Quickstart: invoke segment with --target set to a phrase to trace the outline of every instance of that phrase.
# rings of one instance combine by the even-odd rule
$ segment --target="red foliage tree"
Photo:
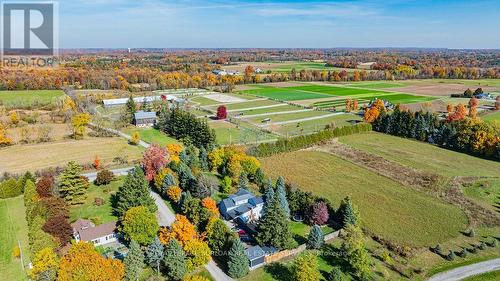
[[[217,119],[219,120],[223,120],[227,118],[227,110],[226,106],[222,105],[218,107],[217,112]]]
[[[39,196],[43,198],[51,197],[52,195],[54,184],[54,177],[51,175],[43,175],[39,181],[38,181],[36,186],[36,190]]]
[[[57,197],[48,197],[50,198],[45,198],[41,201],[44,208],[46,209],[47,213],[47,217],[64,216],[62,217],[69,218],[69,209],[67,204],[65,200],[61,198]]]
[[[329,218],[328,208],[325,202],[315,202],[311,207],[309,217],[311,225],[312,224],[322,225],[326,224]]]
[[[63,246],[70,242],[73,232],[72,226],[68,223],[67,218],[61,215],[57,215],[59,216],[50,217],[47,221],[42,228],[44,231],[59,239],[60,246]]]
[[[149,181],[153,180],[154,176],[163,168],[168,164],[169,155],[166,149],[156,144],[152,144],[145,152],[141,163],[143,166],[147,180]]]

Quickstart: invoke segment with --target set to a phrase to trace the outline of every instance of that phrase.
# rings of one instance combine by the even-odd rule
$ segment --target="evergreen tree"
[[[309,249],[319,249],[323,246],[324,242],[324,237],[323,233],[321,229],[318,225],[315,224],[311,229],[311,230],[308,237],[307,245]]]
[[[164,194],[166,193],[169,188],[176,185],[175,179],[173,175],[170,173],[168,173],[164,178],[163,180],[161,192]]]
[[[68,163],[68,165],[64,171],[60,176],[58,180],[59,186],[59,191],[61,195],[67,202],[73,205],[78,204],[83,204],[86,198],[86,191],[89,185],[89,184],[81,175],[82,167],[73,162],[74,161]]]
[[[215,256],[219,256],[223,255],[223,251],[225,251],[228,247],[229,242],[233,239],[233,235],[231,231],[227,225],[221,219],[217,219],[212,223],[208,227],[207,241],[211,249]]]
[[[149,212],[156,213],[157,207],[153,199],[150,195],[149,185],[141,168],[136,166],[133,170],[129,172],[124,181],[123,185],[121,186],[116,194],[116,201],[114,210],[119,217],[130,208],[140,206],[144,206],[149,209]]]
[[[179,185],[183,190],[187,190],[192,191],[192,185],[194,184],[195,180],[191,170],[185,163],[181,162],[178,167],[177,171],[179,180]]]
[[[338,267],[334,267],[328,274],[327,279],[329,281],[343,281],[344,279],[342,273],[342,272]]]
[[[286,197],[285,182],[284,178],[280,176],[277,181],[276,186],[276,195],[280,205],[287,215],[289,218],[290,214],[290,210],[288,202]]]
[[[132,94],[127,101],[126,106],[126,114],[125,118],[128,123],[132,123],[134,119],[134,115],[137,111],[136,108],[136,104],[132,96]]]
[[[341,223],[342,223],[344,227],[350,224],[351,225],[357,225],[358,221],[358,215],[350,198],[351,197],[346,197],[341,203],[341,204],[338,211],[340,215]]]
[[[270,180],[269,178],[268,183],[265,191],[264,198],[264,205],[263,207],[262,214],[265,214],[267,211],[267,209],[270,204],[274,199],[275,201],[275,194],[272,182],[271,178]]]
[[[227,264],[229,276],[233,278],[241,278],[247,275],[249,271],[249,262],[248,258],[245,253],[245,249],[242,243],[239,239],[234,239],[230,250],[228,254],[228,260]]]
[[[366,249],[364,240],[365,240],[363,233],[360,227],[350,224],[348,224],[344,231],[345,237],[345,241],[342,245],[342,251],[344,254],[347,263],[350,265],[354,272],[355,276],[362,280],[368,280],[371,274],[371,270],[370,263],[371,265],[370,257]]]
[[[145,259],[148,264],[152,267],[156,268],[158,275],[160,272],[160,265],[164,257],[164,247],[160,240],[159,239],[156,235],[155,239],[151,245],[147,248],[146,253]]]
[[[204,146],[200,148],[199,159],[200,163],[200,167],[202,170],[203,171],[208,171],[209,169],[208,157],[208,153]]]
[[[248,189],[249,187],[249,183],[247,174],[243,172],[242,174],[241,172],[238,183],[238,188],[241,189]]]
[[[34,183],[36,182],[36,179],[31,172],[27,171],[23,176],[19,184],[20,184],[21,189],[23,193],[24,193],[26,182],[29,180]]]
[[[129,246],[129,251],[127,255],[124,260],[125,272],[125,279],[128,281],[137,281],[144,266],[144,255],[138,243],[132,240]]]
[[[277,199],[269,193],[266,193],[266,199],[264,206],[263,214],[258,223],[257,228],[257,239],[260,245],[272,246],[281,250],[289,247],[292,240],[292,236],[289,227],[288,220],[288,216],[282,208]],[[268,191],[273,189],[268,187]]]
[[[260,193],[264,193],[265,183],[265,175],[262,169],[260,168],[258,168],[254,177],[254,181],[259,187],[262,192]]]
[[[182,280],[187,272],[186,263],[186,257],[184,252],[179,242],[175,239],[171,239],[167,246],[165,250],[165,255],[163,260],[166,271],[165,273],[167,277],[173,280]]]

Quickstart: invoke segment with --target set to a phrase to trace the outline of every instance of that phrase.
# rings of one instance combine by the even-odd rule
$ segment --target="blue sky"
[[[433,47],[456,48],[500,48],[500,1],[411,1],[396,0],[378,1],[282,1],[210,0],[204,1],[194,0],[171,1],[167,0],[60,0],[60,47],[65,48],[140,48],[144,47],[173,48],[213,48],[224,47],[233,48],[246,47],[279,48],[283,47],[304,48],[354,47]]]

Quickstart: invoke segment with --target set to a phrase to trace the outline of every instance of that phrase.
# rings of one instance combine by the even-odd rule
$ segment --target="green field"
[[[340,137],[340,141],[353,147],[382,157],[389,160],[420,170],[432,173],[437,173],[446,176],[499,176],[500,166],[499,162],[479,158],[462,153],[449,150],[414,140],[406,139],[379,133],[370,133],[366,134],[362,134]]]
[[[36,91],[0,91],[0,104],[4,106],[9,109],[12,108],[35,108],[47,106],[54,105],[58,98],[64,95],[64,92],[59,90],[38,90]]]
[[[326,153],[310,151],[298,151],[261,159],[262,165],[265,172],[274,177],[282,175],[286,180],[296,184],[302,189],[330,199],[333,204],[337,206],[344,197],[351,196],[354,202],[360,209],[363,225],[372,232],[397,243],[415,246],[429,246],[456,236],[466,227],[467,221],[465,214],[457,207],[450,205],[430,196],[423,194],[363,168]]]
[[[296,112],[280,114],[272,114],[261,116],[249,118],[250,121],[256,123],[261,123],[261,121],[267,118],[271,118],[271,122],[279,122],[296,120],[306,118],[314,117],[323,116],[331,114],[331,112],[322,111],[314,110],[309,110],[311,111]]]
[[[480,275],[474,276],[464,279],[462,280],[465,281],[487,281],[500,280],[500,270],[498,271],[494,271],[486,273]]]
[[[92,183],[87,191],[87,198],[84,204],[71,207],[70,212],[70,219],[72,222],[77,220],[79,218],[88,219],[94,221],[94,223],[99,224],[105,223],[118,220],[118,218],[113,215],[113,210],[111,202],[111,197],[119,188],[123,183],[123,178],[119,178],[108,185],[102,186],[97,186]],[[104,199],[105,204],[101,206],[95,206],[95,198],[100,198]]]
[[[19,197],[0,200],[0,220],[2,223],[2,229],[0,232],[0,280],[27,280],[26,276],[22,269],[21,260],[13,257],[13,250],[20,242],[25,266],[29,264],[28,236],[27,238],[28,229],[25,217],[25,210],[23,198],[24,197],[20,196]]]
[[[329,86],[321,85],[306,85],[302,86],[281,88],[264,88],[242,91],[242,93],[250,94],[270,98],[287,101],[292,101],[314,99],[329,97],[334,96],[346,97],[365,100],[371,100],[377,98],[381,98],[389,101],[395,104],[406,104],[422,102],[434,100],[434,97],[421,96],[417,96],[404,93],[392,92],[385,91],[374,89],[368,89],[334,85]]]
[[[408,84],[397,82],[351,82],[347,84],[345,84],[352,87],[356,87],[374,89],[386,89],[406,86]]]
[[[251,101],[238,103],[228,104],[227,103],[226,108],[229,110],[239,110],[249,108],[251,108],[278,104],[280,103],[275,101],[269,100],[259,100],[255,101]],[[211,109],[215,111],[217,110],[217,107],[212,107]]]
[[[495,111],[497,112],[490,113],[484,116],[481,116],[480,118],[485,121],[500,121],[500,110]]]
[[[137,132],[139,133],[141,140],[151,144],[151,143],[155,143],[160,145],[161,146],[166,146],[167,144],[176,143],[180,143],[177,140],[156,129],[152,128],[144,128],[146,129],[131,127],[124,130],[125,134],[131,135]]]
[[[201,106],[207,106],[219,104],[221,102],[219,102],[215,100],[211,99],[201,96],[195,96],[197,97],[190,98],[190,101],[198,104]]]
[[[274,132],[284,135],[288,134],[290,136],[298,135],[307,134],[319,131],[324,129],[328,125],[334,125],[335,127],[339,127],[353,125],[349,122],[357,121],[361,121],[361,117],[353,114],[341,114],[333,116],[319,119],[281,125],[277,127],[270,126],[269,130],[270,129]]]
[[[239,126],[228,122],[222,121],[217,121],[215,122],[210,122],[209,124],[212,129],[214,129],[217,137],[217,143],[221,145],[238,144],[253,143],[266,140],[272,139],[276,138],[273,135],[263,132],[242,122]]]
[[[274,107],[248,110],[244,110],[235,112],[231,112],[231,114],[239,114],[239,113],[245,116],[260,114],[269,113],[284,112],[289,111],[302,110],[303,108],[295,106],[289,105],[284,104],[283,106]]]
[[[353,69],[333,67],[326,66],[324,62],[296,62],[294,63],[288,63],[276,64],[272,69],[273,72],[288,73],[292,71],[292,69],[294,69],[298,72],[301,70],[317,70],[334,71],[332,70],[340,71],[345,70],[348,72],[352,72],[356,69]]]

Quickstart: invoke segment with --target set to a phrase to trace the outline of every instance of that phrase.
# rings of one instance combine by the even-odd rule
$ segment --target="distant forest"
[[[163,49],[139,49],[130,53],[126,50],[63,50],[58,60],[59,67],[47,69],[0,68],[0,90],[51,89],[59,89],[70,87],[88,89],[118,89],[135,91],[195,87],[214,87],[222,91],[231,91],[236,84],[274,82],[294,80],[299,81],[354,81],[377,80],[428,79],[432,78],[459,79],[500,78],[500,50],[461,50],[439,49],[198,49],[181,49],[175,50]],[[318,61],[324,62],[326,66],[342,68],[338,70],[293,69],[288,73],[268,71],[264,73],[244,72],[239,75],[216,76],[213,72],[228,65],[245,62],[249,64],[261,62],[283,62],[286,61],[297,61],[301,62]],[[356,69],[357,64],[371,62],[370,69]]]

